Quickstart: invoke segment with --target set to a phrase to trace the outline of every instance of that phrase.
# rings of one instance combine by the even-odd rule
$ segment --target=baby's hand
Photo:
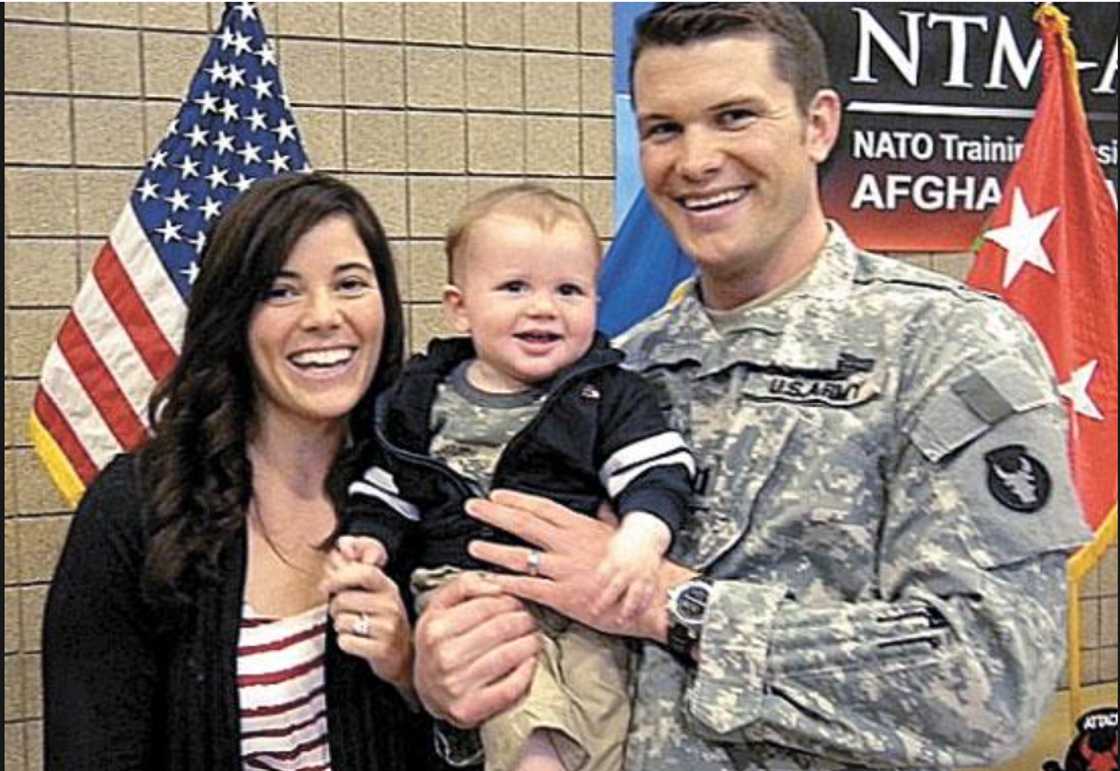
[[[383,545],[378,539],[368,536],[344,536],[338,538],[335,549],[345,560],[384,568],[388,560],[387,552]]]
[[[598,567],[598,575],[604,587],[595,604],[595,613],[602,613],[617,603],[621,603],[620,621],[631,621],[647,608],[653,599],[657,586],[657,577],[661,559],[668,547],[671,537],[668,527],[661,519],[645,512],[635,511],[625,515],[622,524],[612,537],[608,547],[605,561]]]

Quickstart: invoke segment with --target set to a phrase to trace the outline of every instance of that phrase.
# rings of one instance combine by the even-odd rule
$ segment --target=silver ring
[[[352,628],[352,633],[362,637],[368,637],[370,630],[370,619],[368,615],[360,612],[358,620],[354,624]]]
[[[540,569],[542,553],[537,549],[530,549],[528,554],[526,572],[530,577],[536,577],[540,575]]]

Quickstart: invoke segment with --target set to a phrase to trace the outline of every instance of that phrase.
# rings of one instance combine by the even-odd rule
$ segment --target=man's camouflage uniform
[[[627,771],[708,771],[736,769],[924,768],[991,763],[1021,749],[1038,723],[1064,660],[1065,552],[1088,539],[1070,481],[1066,448],[1066,417],[1045,352],[1022,320],[1002,303],[940,275],[857,250],[834,223],[817,264],[795,288],[770,302],[744,309],[731,328],[718,333],[693,288],[684,299],[641,324],[621,341],[629,365],[657,384],[707,478],[694,502],[698,508],[675,544],[673,558],[715,580],[709,614],[702,632],[698,667],[687,668],[658,644],[644,645],[634,686],[635,708],[627,752]]]

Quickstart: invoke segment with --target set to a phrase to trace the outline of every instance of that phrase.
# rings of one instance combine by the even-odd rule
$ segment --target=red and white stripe
[[[283,620],[260,618],[245,603],[237,655],[237,671],[241,724],[241,755],[244,769],[274,769],[286,771],[325,771],[330,768],[325,692],[324,665],[327,613],[325,604]]]
[[[33,407],[35,416],[51,436],[84,485],[116,454],[136,447],[147,435],[146,405],[155,383],[170,372],[178,355],[187,307],[138,221],[131,204],[127,204],[103,247],[47,355]]]

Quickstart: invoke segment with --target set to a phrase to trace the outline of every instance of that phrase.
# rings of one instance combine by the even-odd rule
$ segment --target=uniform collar
[[[832,370],[837,367],[840,353],[846,342],[844,333],[846,312],[851,297],[858,251],[838,223],[829,221],[829,234],[810,272],[797,286],[768,303],[743,309],[741,319],[718,332],[701,302],[698,281],[694,277],[684,289],[682,301],[661,313],[666,316],[658,326],[664,328],[664,334],[650,336],[641,342],[635,355],[639,361],[650,356],[657,360],[693,360],[701,365],[700,375],[709,374],[741,361],[749,361],[757,365],[799,370]]]

